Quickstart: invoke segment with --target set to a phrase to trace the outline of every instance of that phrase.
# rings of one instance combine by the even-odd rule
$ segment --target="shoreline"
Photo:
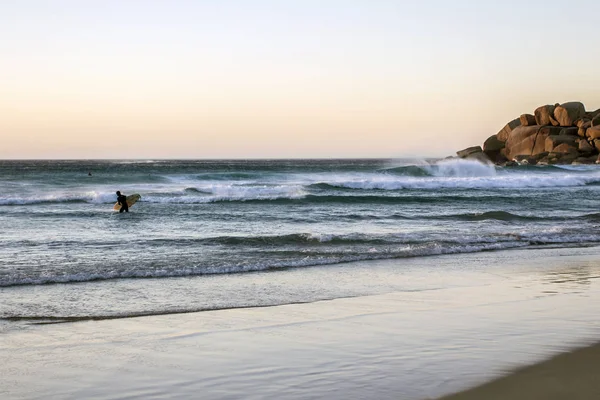
[[[440,398],[439,400],[475,400],[482,399],[491,400],[512,399],[516,400],[547,399],[588,399],[592,400],[600,398],[600,346],[600,342],[586,347],[582,347],[556,355],[544,361],[515,370],[504,376],[470,389]]]
[[[199,392],[207,399],[260,398],[302,399],[307,398],[355,399],[364,398],[419,400],[439,398],[492,380],[512,370],[600,339],[600,328],[591,317],[600,313],[600,266],[597,262],[600,247],[492,252],[363,263],[255,275],[252,283],[232,277],[178,281],[181,285],[212,282],[214,293],[225,288],[233,294],[248,286],[252,293],[272,293],[275,287],[284,288],[287,281],[292,287],[312,276],[313,282],[328,282],[354,290],[367,286],[369,294],[304,303],[116,319],[83,321],[74,323],[23,326],[7,330],[0,335],[0,373],[5,379],[0,395],[9,398],[37,398],[50,395],[66,398],[192,398]]]

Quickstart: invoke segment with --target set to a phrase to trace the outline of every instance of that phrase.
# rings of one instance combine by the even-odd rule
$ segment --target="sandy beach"
[[[600,343],[595,345],[558,355],[550,359],[534,365],[522,368],[509,375],[472,389],[457,394],[444,397],[443,400],[508,399],[573,399],[590,400],[600,398],[600,382],[598,378],[600,374]]]
[[[411,282],[404,291],[397,288],[388,292],[300,304],[145,317],[52,324],[3,323],[0,344],[1,398],[14,399],[56,398],[190,398],[223,399],[246,398],[432,399],[473,387],[522,367],[600,339],[600,328],[595,317],[600,311],[600,267],[596,264],[599,248],[522,250],[328,266],[305,273],[325,273],[332,282],[348,273],[359,281],[367,278],[392,285],[396,280]],[[548,379],[564,388],[550,373],[561,375],[565,383],[592,394],[594,381],[588,378],[593,371],[577,361],[584,358],[590,362],[599,353],[597,348],[562,356],[536,370],[522,369],[518,374],[464,394],[466,399],[505,391],[547,390],[558,396],[567,393],[545,383]],[[270,285],[300,271],[270,273]],[[585,398],[589,397],[538,397],[543,398]]]

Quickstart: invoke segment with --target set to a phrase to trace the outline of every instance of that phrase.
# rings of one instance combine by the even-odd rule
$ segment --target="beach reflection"
[[[570,266],[545,272],[542,281],[544,284],[553,286],[554,291],[555,290],[581,291],[588,288],[596,282],[600,276],[600,263],[596,262],[590,262],[582,265]]]

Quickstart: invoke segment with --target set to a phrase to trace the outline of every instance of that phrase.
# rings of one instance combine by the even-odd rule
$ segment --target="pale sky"
[[[594,18],[600,14],[600,1],[507,0],[495,1],[288,0],[138,1],[66,1],[0,0],[0,158],[293,158],[445,156],[467,146],[480,144],[508,121],[543,104],[580,100],[589,111],[600,108],[600,33]]]

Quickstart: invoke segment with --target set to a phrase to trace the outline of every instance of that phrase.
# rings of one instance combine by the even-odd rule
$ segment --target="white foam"
[[[0,197],[0,205],[25,205],[47,203],[75,202],[77,201],[100,204],[114,202],[116,198],[115,194],[91,191],[89,192],[71,194],[59,193],[40,195],[35,195],[27,197]]]
[[[432,175],[438,177],[492,177],[497,175],[495,166],[491,164],[485,164],[475,160],[457,159],[440,160],[432,165],[422,167]]]
[[[296,199],[306,197],[306,193],[301,185],[280,185],[274,186],[268,185],[248,186],[244,186],[228,184],[213,184],[211,185],[198,185],[193,188],[203,193],[173,197],[169,194],[163,195],[145,197],[145,201],[152,203],[187,203],[191,204],[198,203],[205,203],[225,201],[275,200],[278,199]]]
[[[550,174],[516,173],[493,174],[481,176],[445,176],[459,172],[465,174],[466,172],[460,169],[456,170],[451,166],[449,169],[442,169],[435,173],[443,176],[414,177],[410,176],[398,176],[387,174],[338,175],[323,179],[315,183],[327,184],[336,187],[370,190],[376,189],[381,190],[420,189],[508,189],[531,188],[562,187],[572,187],[583,186],[594,183],[600,183],[600,173],[567,173],[555,172]],[[467,170],[474,175],[476,170]]]

